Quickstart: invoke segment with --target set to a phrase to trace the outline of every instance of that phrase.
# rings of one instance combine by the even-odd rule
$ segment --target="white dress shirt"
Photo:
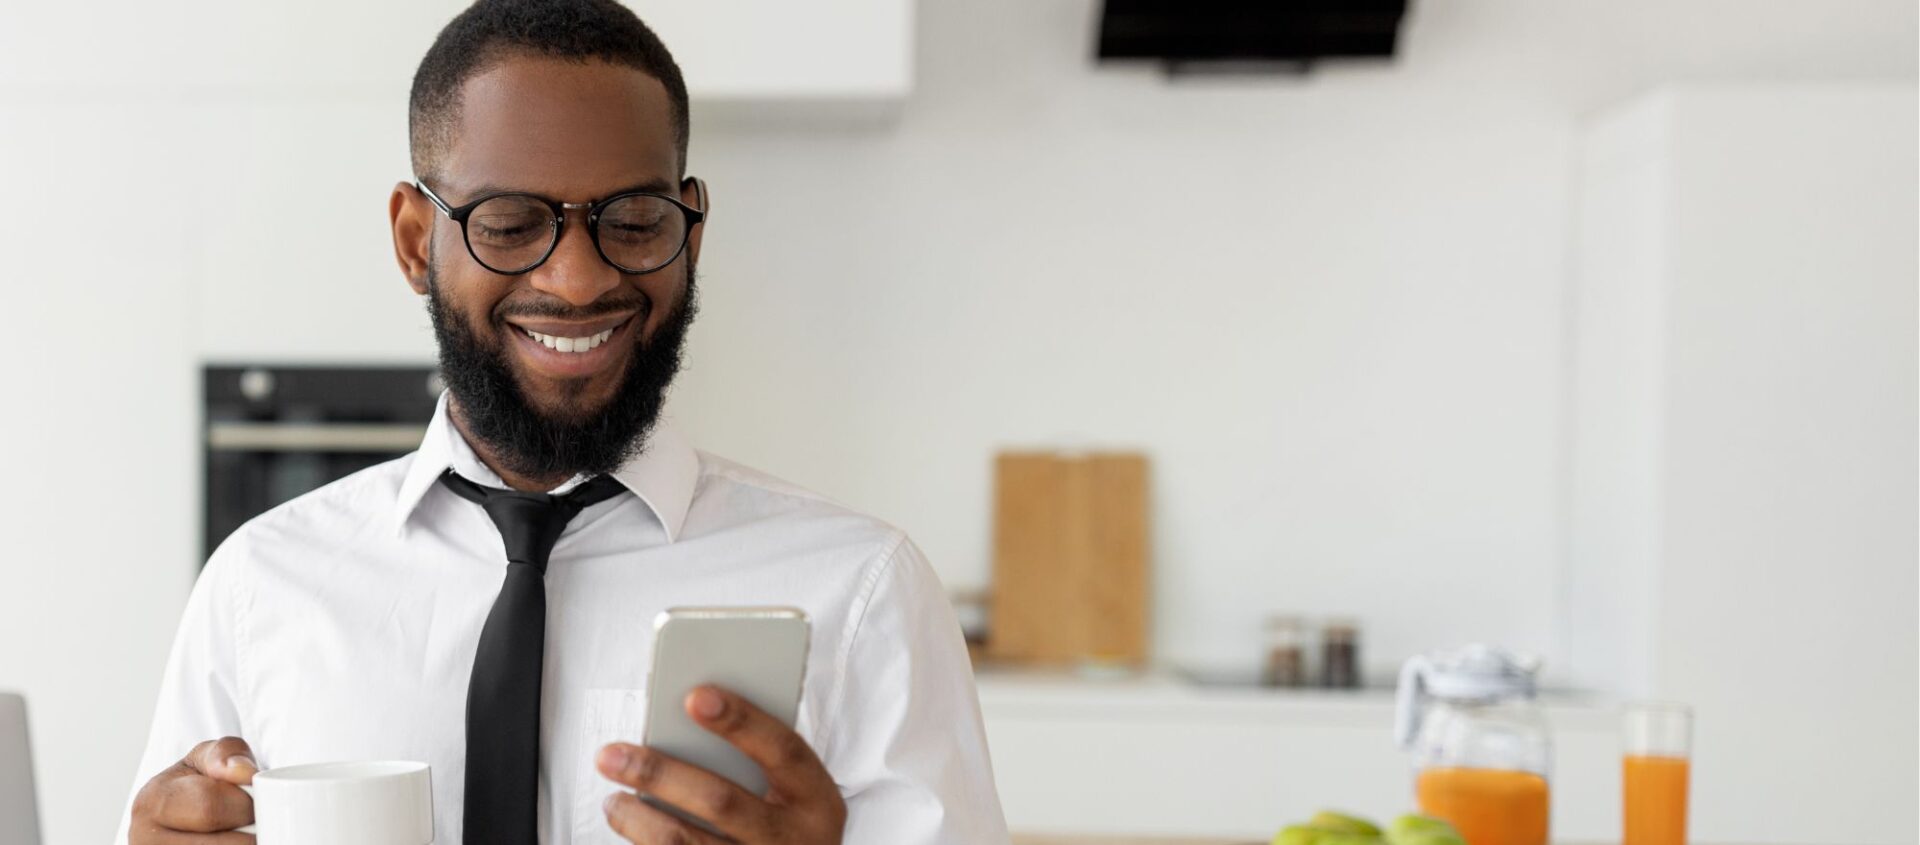
[[[918,550],[899,529],[747,468],[695,450],[663,422],[640,454],[613,475],[634,493],[589,507],[571,521],[553,551],[545,577],[548,607],[540,728],[539,831],[545,844],[620,842],[602,813],[602,800],[619,786],[600,777],[592,762],[603,743],[640,740],[655,616],[672,606],[786,605],[804,608],[813,626],[797,730],[817,751],[848,803],[845,843],[974,845],[1007,842],[967,654],[942,586]],[[456,845],[461,837],[466,692],[481,628],[500,588],[506,564],[499,532],[483,510],[436,481],[449,467],[476,483],[504,487],[451,424],[444,395],[418,451],[312,491],[247,523],[216,549],[192,592],[173,647],[134,791],[201,741],[232,735],[247,740],[262,768],[332,760],[411,759],[431,764],[437,843]]]

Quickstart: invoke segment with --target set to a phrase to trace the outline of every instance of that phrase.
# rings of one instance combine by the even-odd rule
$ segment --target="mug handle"
[[[256,824],[249,824],[234,829],[233,832],[257,834]],[[251,798],[253,795],[253,788],[251,785],[241,784],[237,786]]]

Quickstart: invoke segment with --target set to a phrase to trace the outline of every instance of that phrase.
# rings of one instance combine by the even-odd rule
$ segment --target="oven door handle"
[[[217,452],[292,452],[403,453],[418,449],[426,431],[426,425],[403,423],[272,423],[216,421],[207,426],[207,449]]]

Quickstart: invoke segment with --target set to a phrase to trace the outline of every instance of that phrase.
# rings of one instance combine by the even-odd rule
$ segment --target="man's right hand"
[[[135,798],[131,814],[130,845],[187,845],[191,843],[225,843],[245,845],[255,842],[252,833],[237,833],[233,829],[254,822],[252,798],[238,787],[250,783],[258,768],[246,743],[237,737],[200,742],[182,760],[145,783]]]

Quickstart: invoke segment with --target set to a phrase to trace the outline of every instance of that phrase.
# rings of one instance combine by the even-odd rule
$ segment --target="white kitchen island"
[[[1280,690],[1197,683],[1169,671],[1099,681],[1061,673],[985,669],[977,677],[999,790],[1010,828],[1031,842],[1266,842],[1279,827],[1304,820],[1320,809],[1337,809],[1384,821],[1415,808],[1409,760],[1393,743],[1393,694],[1387,690]],[[1619,759],[1616,709],[1605,701],[1549,694],[1543,702],[1555,739],[1553,830],[1559,840],[1608,841],[1618,837]]]

